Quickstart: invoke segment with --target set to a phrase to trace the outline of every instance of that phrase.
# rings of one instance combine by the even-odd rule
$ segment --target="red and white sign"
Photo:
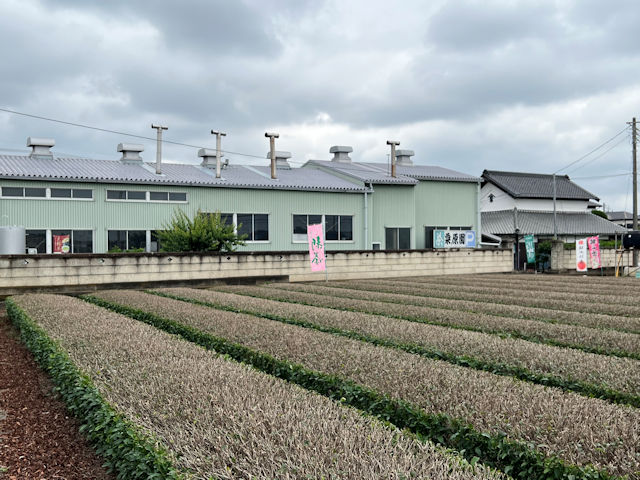
[[[586,238],[576,240],[576,270],[580,272],[586,272],[588,268],[587,263],[588,258],[587,251],[587,238]]]
[[[314,225],[308,225],[307,230],[309,246],[311,272],[326,271],[324,244],[324,236],[322,224],[316,224]]]
[[[599,236],[594,236],[592,237],[588,237],[587,239],[589,254],[592,269],[596,269],[601,268],[601,260],[599,244]]]
[[[70,235],[53,235],[53,253],[70,253],[71,248],[70,247]]]

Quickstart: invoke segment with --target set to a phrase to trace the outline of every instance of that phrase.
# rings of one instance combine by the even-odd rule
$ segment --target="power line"
[[[119,135],[152,141],[156,142],[156,138],[114,130],[66,121],[42,116],[21,112],[0,107],[0,111],[13,114],[66,125]],[[206,147],[162,139],[162,143],[198,149]],[[221,150],[222,152],[230,154],[243,156],[263,159],[265,157],[246,153]]]
[[[557,170],[554,174],[556,174],[562,170],[564,170],[573,165],[581,161],[610,142],[629,129],[626,125],[622,130],[609,139],[576,160],[561,168]]]
[[[574,177],[573,180],[594,179],[598,179],[602,178],[602,179],[632,175],[632,172],[628,172],[626,173],[607,175],[590,176],[584,177]]]
[[[615,148],[624,142],[629,140],[629,136],[626,136],[603,152],[581,165],[579,165],[569,171],[565,172],[568,174],[576,171],[592,163],[602,157]]]

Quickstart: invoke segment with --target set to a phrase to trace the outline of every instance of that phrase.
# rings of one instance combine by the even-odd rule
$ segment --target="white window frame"
[[[71,238],[71,252],[69,253],[75,254],[73,246],[73,231],[76,230],[91,231],[92,251],[88,253],[95,253],[96,241],[96,229],[78,227],[80,228],[68,228],[64,227],[62,228],[49,228],[45,229],[39,228],[29,228],[29,230],[46,230],[46,236],[47,254],[53,254],[53,230],[69,230]]]
[[[11,200],[36,200],[59,201],[68,201],[91,202],[95,201],[94,189],[90,188],[58,187],[60,186],[52,187],[44,187],[22,186],[9,188],[20,188],[24,191],[22,196],[4,196],[4,189],[0,193],[0,198]],[[25,188],[45,188],[45,197],[29,197],[25,196]],[[71,190],[71,197],[51,197],[51,188],[67,189]],[[90,190],[92,195],[91,198],[79,198],[73,197],[73,190]],[[4,185],[2,189],[8,186]]]
[[[129,240],[128,233],[131,231],[145,231],[145,242],[144,251],[149,253],[150,249],[151,230],[145,229],[116,229],[112,228],[106,230],[107,242],[107,253],[109,249],[109,232],[113,231],[118,232],[122,231],[126,232],[125,237],[126,247],[123,251],[129,250]]]
[[[144,191],[140,190],[118,189],[107,189],[105,192],[105,202],[128,203],[142,203],[165,204],[189,204],[189,193],[185,191],[176,192],[168,191],[152,191],[148,190]],[[145,193],[145,199],[108,199],[108,191],[123,192],[136,191]],[[151,200],[151,192],[158,193],[167,193],[167,200]],[[170,193],[181,193],[185,194],[185,200],[170,200]]]
[[[269,244],[272,242],[271,229],[271,214],[264,212],[254,212],[250,213],[244,212],[240,212],[240,214],[245,215],[252,215],[252,232],[255,233],[255,229],[254,225],[255,221],[254,216],[257,215],[266,215],[268,222],[267,228],[268,234],[268,240],[245,240],[245,244]],[[237,219],[238,213],[233,213],[234,232],[238,235],[238,221]]]
[[[292,239],[292,244],[301,244],[308,243],[307,234],[293,234],[294,222],[294,216],[298,215],[303,216],[307,216],[307,223],[308,221],[308,217],[312,215],[320,215],[323,228],[324,239],[325,243],[336,244],[355,244],[355,221],[356,215],[350,214],[315,214],[295,213],[291,213]],[[348,216],[352,218],[352,240],[326,240],[326,215],[331,215],[340,217],[343,216]],[[338,226],[340,221],[338,220]]]

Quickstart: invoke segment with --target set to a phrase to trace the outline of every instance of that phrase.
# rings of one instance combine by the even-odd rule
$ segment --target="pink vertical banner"
[[[587,241],[588,245],[589,253],[591,264],[591,268],[594,269],[601,268],[601,260],[599,244],[599,236],[594,236],[592,237],[588,237]]]
[[[324,237],[322,224],[316,224],[314,225],[308,225],[307,229],[308,233],[309,250],[311,271],[314,272],[326,270],[324,243]]]

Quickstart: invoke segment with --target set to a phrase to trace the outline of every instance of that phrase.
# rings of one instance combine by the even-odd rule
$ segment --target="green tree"
[[[607,214],[604,211],[596,210],[595,209],[590,212],[593,214],[599,216],[605,219],[609,219],[608,218]]]
[[[163,230],[157,233],[161,246],[161,252],[207,252],[234,251],[236,246],[244,244],[245,235],[236,235],[233,225],[228,225],[221,220],[220,211],[214,214],[198,211],[192,220],[183,210],[178,209],[174,213],[171,221],[163,226]]]

